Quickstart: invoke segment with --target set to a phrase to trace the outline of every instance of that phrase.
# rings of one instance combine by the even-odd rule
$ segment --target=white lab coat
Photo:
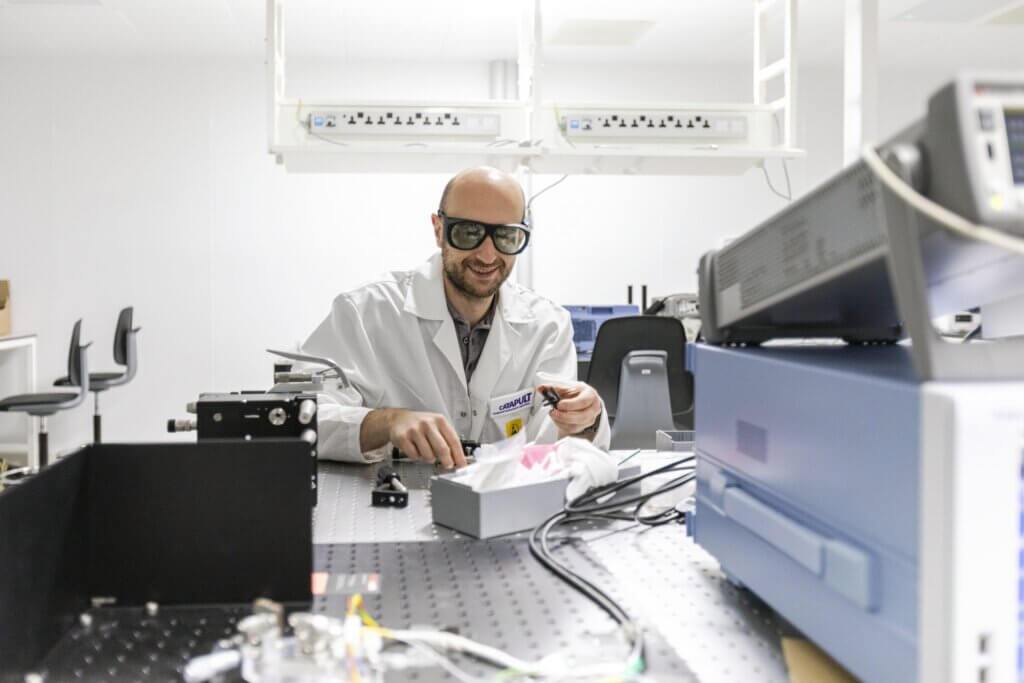
[[[343,391],[332,390],[319,395],[319,456],[324,459],[364,462],[378,460],[390,451],[391,444],[375,452],[361,453],[359,442],[362,419],[374,408],[400,408],[444,414],[462,438],[487,443],[501,440],[524,428],[529,440],[550,443],[557,439],[557,431],[534,388],[543,381],[537,373],[547,373],[568,382],[576,381],[576,359],[570,315],[565,309],[508,280],[501,287],[492,326],[468,388],[455,329],[444,295],[441,254],[437,253],[419,268],[405,272],[395,272],[334,299],[331,312],[302,346],[305,353],[332,358],[342,367],[354,388]],[[604,410],[594,444],[607,449],[611,430]]]

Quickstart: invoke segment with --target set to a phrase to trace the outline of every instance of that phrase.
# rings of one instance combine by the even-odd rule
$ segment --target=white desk
[[[20,393],[31,393],[36,391],[37,379],[37,336],[33,334],[20,334],[0,337],[0,355],[20,353],[24,364],[24,387],[0,387],[0,398]],[[22,460],[27,464],[38,465],[37,442],[37,419],[27,415],[14,413],[3,413],[17,416],[25,421],[25,438],[24,442],[0,443],[0,458]]]

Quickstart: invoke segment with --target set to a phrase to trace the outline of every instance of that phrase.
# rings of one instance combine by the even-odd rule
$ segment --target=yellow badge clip
[[[505,423],[505,433],[506,437],[511,438],[520,432],[523,427],[523,422],[522,418],[514,418]]]

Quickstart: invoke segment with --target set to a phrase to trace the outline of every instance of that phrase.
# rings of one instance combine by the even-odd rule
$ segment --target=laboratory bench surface
[[[404,557],[398,577],[406,582],[409,575],[426,568],[433,590],[406,598],[405,608],[386,609],[383,618],[416,618],[416,612],[427,610],[423,617],[444,616],[445,608],[437,605],[447,595],[456,618],[475,597],[494,604],[493,616],[471,614],[462,618],[465,635],[515,650],[522,656],[542,657],[561,645],[557,640],[513,643],[512,632],[538,631],[552,637],[580,637],[589,627],[610,630],[613,622],[584,598],[551,576],[528,552],[528,531],[482,542],[431,522],[429,479],[435,472],[431,466],[401,462],[395,466],[410,492],[409,506],[403,509],[370,507],[370,496],[378,466],[320,463],[319,502],[314,514],[314,539],[317,549],[316,566],[342,575],[358,581],[361,572],[389,565],[386,557]],[[554,553],[616,597],[627,611],[637,616],[647,627],[651,644],[649,675],[655,680],[715,683],[730,681],[789,682],[779,638],[790,629],[756,597],[726,581],[715,560],[689,538],[683,525],[644,527],[623,522],[582,522],[568,529],[566,542]],[[544,593],[540,614],[560,612],[587,618],[547,629],[521,614],[523,603],[540,599],[536,593]],[[316,604],[318,611],[332,612],[342,607],[320,597]],[[439,577],[447,571],[457,575],[455,587]]]

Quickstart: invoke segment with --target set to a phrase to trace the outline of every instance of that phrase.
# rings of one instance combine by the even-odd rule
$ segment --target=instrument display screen
[[[1013,180],[1016,185],[1024,185],[1024,110],[1006,110],[1004,114]]]

